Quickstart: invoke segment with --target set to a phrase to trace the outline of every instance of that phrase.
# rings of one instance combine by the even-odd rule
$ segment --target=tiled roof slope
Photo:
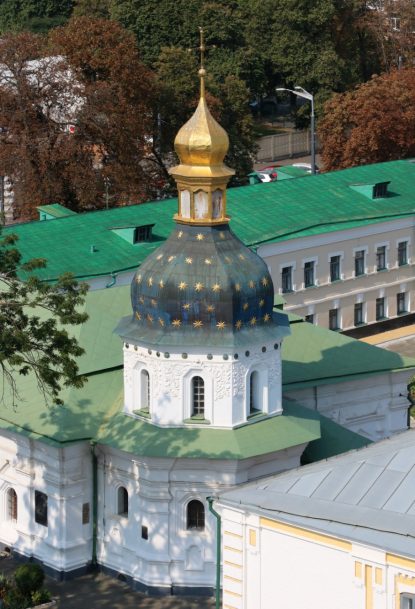
[[[415,163],[407,161],[394,161],[386,163],[370,165],[293,180],[284,180],[228,190],[228,211],[231,217],[231,228],[247,246],[254,247],[265,243],[348,228],[414,214]],[[20,237],[19,246],[25,259],[32,257],[46,257],[49,261],[47,269],[40,271],[42,278],[52,280],[63,271],[71,271],[78,277],[92,277],[134,268],[169,235],[173,227],[172,217],[177,207],[176,198],[141,205],[96,212],[82,213],[54,221],[34,222],[8,227],[6,231],[14,232]],[[116,227],[149,224],[154,223],[152,242],[132,245],[109,229]],[[371,184],[390,180],[390,196],[383,199],[370,199],[349,186],[358,183]]]
[[[357,451],[353,451],[276,476],[247,485],[220,495],[224,503],[236,504],[239,510],[244,505],[248,505],[251,512],[255,509],[271,518],[359,543],[363,543],[402,555],[415,557],[415,430],[411,429]]]

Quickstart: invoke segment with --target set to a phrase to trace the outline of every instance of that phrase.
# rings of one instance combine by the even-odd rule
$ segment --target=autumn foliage
[[[408,68],[376,76],[350,92],[333,96],[325,105],[323,118],[319,122],[318,132],[324,169],[331,170],[415,156],[415,68]]]
[[[148,143],[152,128],[151,98],[153,85],[151,74],[140,61],[135,38],[115,22],[81,17],[70,20],[66,26],[52,30],[47,38],[27,32],[5,35],[0,41],[0,174],[12,177],[15,194],[15,211],[21,218],[34,216],[36,206],[48,202],[61,202],[75,209],[82,208],[90,209],[145,200],[154,196],[158,175],[148,160]]]

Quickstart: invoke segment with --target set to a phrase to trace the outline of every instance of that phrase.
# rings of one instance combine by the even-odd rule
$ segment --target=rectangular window
[[[35,491],[35,522],[39,524],[44,526],[48,526],[48,496],[44,493],[39,491]]]
[[[142,539],[147,540],[148,540],[148,527],[143,525],[141,528],[141,535]]]
[[[360,325],[364,323],[363,316],[363,303],[356,303],[354,306],[354,325],[356,326]]]
[[[339,328],[339,310],[337,308],[329,310],[329,329],[332,330],[338,330]]]
[[[152,227],[155,225],[144,225],[142,226],[136,227],[134,230],[134,239],[133,237],[134,243],[136,243],[150,241],[152,240]]]
[[[385,312],[385,300],[382,296],[382,298],[377,298],[376,301],[376,321],[381,320],[385,318],[386,317]]]
[[[330,259],[330,281],[332,282],[340,280],[340,257],[341,256],[337,255],[336,256],[332,256]]]
[[[283,293],[292,292],[292,268],[293,267],[289,266],[287,267],[283,267],[281,277],[282,275],[282,291]]]
[[[377,271],[385,270],[386,268],[386,246],[381,246],[377,248],[376,255],[376,263]]]
[[[402,266],[407,264],[408,263],[407,252],[407,245],[408,245],[406,241],[404,241],[398,243],[398,266]]]
[[[364,274],[365,272],[365,252],[364,250],[360,250],[355,253],[355,276],[359,276]]]
[[[89,523],[90,519],[90,506],[89,502],[87,503],[83,503],[82,508],[82,524],[84,525]]]
[[[314,261],[309,261],[304,264],[304,287],[309,287],[314,286]]]
[[[314,315],[312,314],[308,314],[310,315],[306,315],[304,319],[305,319],[305,321],[309,323],[314,324]]]
[[[400,606],[399,604],[400,609],[415,609],[415,595],[407,593],[403,593],[405,594],[400,594]]]
[[[397,315],[402,314],[407,312],[406,295],[405,291],[397,294]]]

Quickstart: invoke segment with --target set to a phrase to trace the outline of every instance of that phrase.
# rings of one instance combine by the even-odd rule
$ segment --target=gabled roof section
[[[349,452],[336,457],[249,484],[221,495],[221,501],[226,505],[249,506],[250,511],[256,510],[272,519],[296,525],[305,529],[323,532],[336,537],[373,546],[405,556],[415,557],[415,430],[412,429],[359,450]]]
[[[53,218],[61,218],[70,216],[77,215],[74,211],[69,209],[61,204],[56,203],[52,204],[39,206],[36,209],[52,219]],[[42,220],[42,216],[38,219]]]
[[[340,230],[414,215],[415,164],[407,161],[393,161],[311,176],[306,179],[283,180],[227,190],[227,197],[232,229],[247,246],[254,247],[267,243]],[[44,280],[53,280],[64,271],[70,271],[80,278],[90,278],[136,268],[172,231],[174,224],[172,218],[177,209],[177,199],[170,199],[140,205],[79,214],[59,219],[59,222],[34,222],[8,227],[3,230],[16,233],[20,237],[19,246],[24,258],[43,257],[48,259],[48,267],[38,272]],[[152,241],[137,247],[118,237],[110,228],[116,226],[141,226],[154,223]],[[373,184],[390,181],[388,198],[372,199],[354,190],[349,185],[358,183]]]

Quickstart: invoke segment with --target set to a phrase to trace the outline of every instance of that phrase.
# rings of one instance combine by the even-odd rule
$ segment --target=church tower
[[[272,280],[264,261],[240,241],[230,230],[226,207],[226,189],[229,178],[235,173],[223,163],[229,146],[228,135],[210,113],[205,96],[205,71],[202,64],[200,71],[200,99],[195,113],[179,131],[175,140],[175,148],[181,163],[170,170],[178,186],[178,211],[174,218],[176,226],[169,238],[140,266],[132,282],[131,295],[133,317],[122,323],[119,332],[124,339],[125,413],[146,419],[159,426],[194,426],[207,425],[217,428],[233,428],[260,416],[274,416],[281,413],[281,340],[289,331],[287,323],[278,323],[273,312],[274,292]]]

